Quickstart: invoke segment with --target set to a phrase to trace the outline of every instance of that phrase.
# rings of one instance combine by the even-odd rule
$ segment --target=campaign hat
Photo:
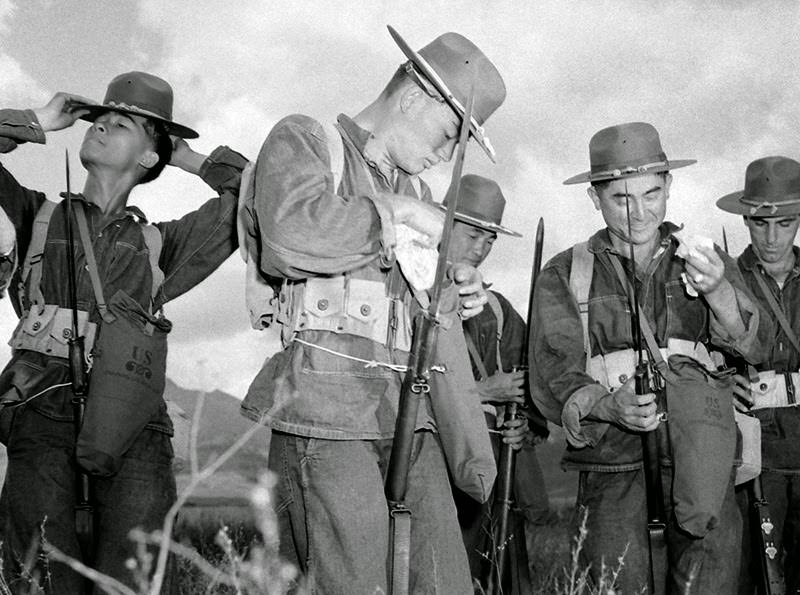
[[[800,163],[792,159],[781,156],[770,156],[758,159],[750,163],[746,168],[744,189],[724,195],[716,203],[719,208],[730,213],[754,217],[779,217],[800,215]]]
[[[193,139],[199,136],[197,132],[188,127],[173,121],[173,89],[164,79],[145,72],[133,71],[116,76],[109,84],[102,104],[88,105],[83,104],[75,105],[74,109],[84,110],[88,112],[80,117],[85,120],[93,121],[102,114],[111,111],[145,117],[160,123],[169,134],[187,139]]]
[[[506,200],[498,184],[493,180],[474,174],[465,174],[461,179],[455,215],[455,219],[492,232],[505,234],[521,238],[521,234],[501,225]],[[447,197],[439,206],[443,210],[447,209]]]
[[[651,124],[640,122],[631,122],[605,128],[596,133],[589,142],[590,170],[565,180],[563,184],[572,184],[621,179],[648,173],[661,173],[694,164],[696,160],[691,159],[669,160],[663,150],[658,132]]]
[[[469,131],[494,162],[495,152],[482,126],[489,117],[505,101],[506,91],[504,82],[497,68],[474,43],[462,35],[452,32],[442,34],[418,51],[413,50],[394,28],[388,26],[391,36],[409,60],[405,69],[427,89],[432,87],[463,120],[465,108],[474,81],[475,86],[473,111]]]

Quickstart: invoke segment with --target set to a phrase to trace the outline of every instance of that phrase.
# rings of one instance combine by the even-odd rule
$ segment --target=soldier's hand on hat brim
[[[85,97],[73,94],[62,92],[57,92],[44,107],[33,109],[40,126],[44,132],[55,131],[67,128],[73,125],[76,120],[89,112],[85,109],[81,109],[82,106],[91,105],[95,105],[95,102]]]
[[[193,174],[198,175],[203,164],[207,157],[207,155],[194,151],[184,139],[174,135],[170,135],[173,147],[172,153],[169,165],[176,167]]]

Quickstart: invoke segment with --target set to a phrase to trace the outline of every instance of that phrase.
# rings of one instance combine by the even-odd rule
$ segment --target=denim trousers
[[[65,554],[77,559],[82,559],[75,528],[76,476],[74,428],[72,422],[54,421],[29,408],[14,411],[8,442],[8,467],[0,501],[0,519],[3,535],[3,571],[14,592],[29,592],[33,579],[42,588],[31,591],[56,595],[78,595],[88,592],[84,579],[65,565],[37,555],[36,545],[42,537]],[[94,509],[94,559],[89,565],[137,591],[135,577],[126,566],[126,560],[136,557],[136,544],[127,537],[130,530],[137,527],[149,532],[162,527],[164,517],[176,498],[175,480],[172,471],[172,448],[168,434],[145,429],[126,454],[120,471],[112,478],[92,478],[92,497]],[[163,593],[170,593],[175,587],[170,567]],[[156,548],[148,548],[150,553],[157,557]]]
[[[774,526],[771,534],[778,552],[779,565],[783,572],[787,594],[800,594],[800,473],[784,473],[764,469],[761,474],[762,492],[769,506],[770,518]],[[753,528],[747,521],[751,505],[751,495],[747,488],[748,484],[737,486],[737,499],[742,515],[745,520],[742,542],[742,556],[739,593],[745,595],[751,595],[756,592],[757,578],[760,572],[757,557],[762,554],[753,547]]]
[[[577,523],[587,513],[587,532],[582,554],[582,565],[591,564],[590,573],[594,582],[598,581],[603,567],[610,570],[621,568],[616,587],[623,594],[648,592],[649,578],[649,556],[646,494],[643,470],[622,472],[598,472],[584,471],[580,472],[577,502]],[[741,537],[741,517],[735,500],[732,474],[719,515],[719,523],[702,538],[693,537],[679,528],[673,513],[669,486],[672,486],[672,468],[662,467],[662,480],[667,521],[666,538],[668,553],[667,592],[676,595],[734,595],[737,591]]]
[[[384,480],[393,440],[330,440],[304,437],[273,431],[270,447],[269,466],[279,477],[277,497],[282,556],[301,568],[311,593],[331,595],[368,595],[388,593],[389,511],[384,492]],[[469,567],[459,528],[442,450],[436,433],[416,432],[414,437],[406,503],[411,512],[410,592],[416,594],[445,594],[462,595],[471,593]]]

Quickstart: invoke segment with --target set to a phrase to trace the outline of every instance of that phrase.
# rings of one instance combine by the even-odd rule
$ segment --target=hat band
[[[164,115],[159,114],[142,108],[138,106],[125,103],[126,102],[118,102],[110,100],[103,105],[107,107],[126,110],[147,117],[152,117],[163,120],[167,120]]]
[[[800,198],[789,199],[789,200],[778,201],[758,200],[743,198],[740,198],[740,202],[751,207],[749,211],[750,216],[754,216],[761,208],[770,209],[770,215],[775,214],[780,207],[789,206],[800,204]]]
[[[620,176],[634,173],[638,173],[642,174],[647,172],[649,169],[662,166],[667,166],[669,161],[663,160],[662,161],[654,162],[634,167],[630,166],[624,168],[620,168],[595,172],[591,172],[591,177],[600,176],[610,176],[614,178],[620,177]]]
[[[415,57],[429,70],[431,79],[433,79],[434,86],[445,91],[447,98],[461,114],[462,118],[466,114],[466,110],[463,104],[456,98],[442,79],[425,59],[418,52]],[[470,123],[473,133],[480,136],[490,156],[494,157],[495,151],[483,128],[477,121],[472,114],[470,117]],[[405,66],[406,72],[425,90],[427,94],[431,95],[427,86],[423,82],[427,75],[418,72],[413,62],[410,59]]]

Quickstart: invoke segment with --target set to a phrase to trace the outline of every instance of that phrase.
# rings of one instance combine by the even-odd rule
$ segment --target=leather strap
[[[105,322],[113,322],[116,318],[108,309],[105,301],[99,276],[98,268],[92,245],[86,217],[83,205],[80,201],[75,201],[74,208],[78,225],[80,238],[83,245],[87,268],[91,281],[95,296],[96,303],[102,317]]]
[[[773,312],[779,324],[796,351],[800,354],[800,342],[791,327],[791,325],[784,312],[782,307],[777,301],[773,293],[769,288],[763,276],[757,266],[753,270],[754,276],[762,293]]]

